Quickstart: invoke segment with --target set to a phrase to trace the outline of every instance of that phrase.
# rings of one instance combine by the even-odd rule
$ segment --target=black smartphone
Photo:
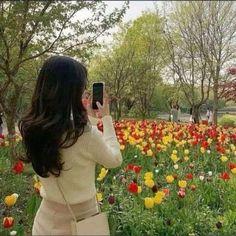
[[[96,102],[99,102],[102,106],[103,104],[103,100],[104,90],[104,86],[105,86],[104,82],[95,82],[94,84],[93,82],[92,93],[92,109],[97,110],[98,108]]]

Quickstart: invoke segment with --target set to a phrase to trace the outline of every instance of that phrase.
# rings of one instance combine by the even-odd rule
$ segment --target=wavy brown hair
[[[79,137],[83,134],[85,125],[87,124],[87,114],[82,102],[82,96],[86,86],[87,80],[87,70],[83,65],[70,57],[60,56],[53,56],[46,60],[40,71],[32,99],[32,103],[29,111],[19,122],[18,126],[23,139],[23,144],[26,151],[26,157],[24,160],[27,162],[31,162],[36,173],[42,177],[47,177],[51,174],[55,176],[59,176],[63,168],[63,163],[61,159],[60,150],[62,148],[67,148],[75,144]],[[73,121],[71,118],[71,114],[73,114]]]

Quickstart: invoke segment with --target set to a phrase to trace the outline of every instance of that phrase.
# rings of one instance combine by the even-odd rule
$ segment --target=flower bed
[[[97,167],[97,198],[103,210],[108,211],[111,230],[111,235],[213,235],[236,235],[236,128],[226,128],[203,125],[173,124],[167,122],[129,121],[122,121],[114,124],[124,159],[122,167],[108,170],[103,167]],[[31,209],[31,218],[37,209],[39,202],[39,192],[40,184],[36,177],[33,183],[31,178],[31,192],[20,194],[14,206],[7,206],[6,199],[4,207],[12,208],[16,207],[21,198],[25,198],[29,209]],[[20,222],[15,221],[5,232],[17,231]],[[12,194],[17,193],[12,187],[11,192],[4,192],[3,201],[8,194],[8,200],[13,199]],[[16,217],[17,212],[10,211],[5,217]],[[23,224],[25,232],[30,232],[30,226]],[[16,177],[25,173],[18,174],[12,173]],[[102,131],[102,124],[97,127]],[[26,218],[28,213],[26,210]]]

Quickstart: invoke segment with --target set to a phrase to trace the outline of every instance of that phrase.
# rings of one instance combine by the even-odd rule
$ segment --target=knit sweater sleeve
[[[90,141],[89,150],[90,154],[91,152],[91,159],[96,162],[106,167],[107,168],[114,168],[120,166],[122,162],[122,156],[120,150],[120,146],[118,142],[112,122],[112,120],[111,116],[106,116],[102,118],[103,126],[103,133],[102,133],[96,129],[92,129],[92,136]]]
[[[96,126],[99,121],[100,120],[96,118],[91,116],[88,116],[89,122],[90,120],[91,125]]]

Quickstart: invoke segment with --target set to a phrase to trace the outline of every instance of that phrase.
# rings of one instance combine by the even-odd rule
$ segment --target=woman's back
[[[122,158],[119,146],[117,142],[116,137],[113,131],[110,127],[112,124],[111,118],[108,116],[103,118],[104,130],[105,131],[104,135],[94,126],[88,125],[84,133],[77,141],[74,145],[66,149],[61,149],[62,159],[64,163],[64,169],[58,179],[63,187],[68,203],[73,204],[80,203],[92,198],[96,194],[95,181],[95,165],[98,163],[108,168],[113,168],[118,166],[122,163]],[[40,178],[43,186],[41,189],[41,195],[47,199],[53,201],[64,204],[64,201],[55,182],[56,181],[55,177],[51,175],[49,178]]]

